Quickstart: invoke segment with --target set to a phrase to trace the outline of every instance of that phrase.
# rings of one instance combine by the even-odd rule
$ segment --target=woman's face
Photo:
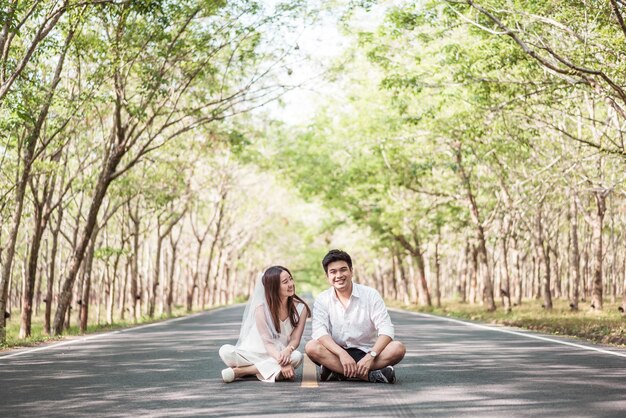
[[[282,271],[280,275],[280,298],[285,299],[295,294],[295,284],[293,279],[290,274],[286,271]]]

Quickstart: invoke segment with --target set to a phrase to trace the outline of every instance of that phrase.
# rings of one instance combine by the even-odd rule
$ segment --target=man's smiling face
[[[328,264],[327,273],[327,277],[331,286],[335,288],[335,290],[339,292],[343,292],[347,290],[351,290],[352,280],[352,271],[348,266],[347,262],[343,261],[335,261]]]

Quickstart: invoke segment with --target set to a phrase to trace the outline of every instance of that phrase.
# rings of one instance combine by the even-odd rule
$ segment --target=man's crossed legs
[[[322,344],[317,340],[311,340],[305,345],[305,350],[310,359],[319,366],[321,367],[320,381],[339,380],[346,380],[350,378],[354,378],[360,380],[381,383],[395,383],[396,379],[394,370],[392,366],[396,364],[402,360],[406,352],[406,348],[401,342],[395,341],[390,342],[376,357],[372,362],[370,370],[366,373],[357,373],[354,365],[345,365],[340,361],[339,357],[330,351]],[[357,348],[344,348],[356,364],[368,354],[368,353]]]

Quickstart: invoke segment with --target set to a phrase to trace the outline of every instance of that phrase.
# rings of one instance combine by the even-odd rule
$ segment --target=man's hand
[[[283,366],[281,368],[281,372],[284,378],[288,380],[290,380],[294,378],[295,374],[293,367],[292,368],[291,364],[287,364],[289,365]]]
[[[343,373],[346,377],[351,378],[357,377],[357,365],[355,361],[348,353],[344,351],[339,357],[339,359],[343,367]]]
[[[372,365],[374,358],[370,355],[368,354],[362,358],[357,364],[357,375],[367,378]]]

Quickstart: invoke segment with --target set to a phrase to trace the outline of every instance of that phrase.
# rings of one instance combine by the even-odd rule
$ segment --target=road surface
[[[558,338],[503,327],[485,326],[426,315],[392,310],[391,315],[396,327],[396,338],[407,345],[407,356],[396,368],[398,382],[394,385],[359,382],[305,382],[300,368],[295,382],[263,383],[251,378],[224,385],[219,372],[224,367],[218,356],[219,346],[236,341],[243,306],[235,306],[122,331],[79,338],[36,348],[0,352],[0,417],[35,416],[209,416],[370,417],[481,416],[504,417],[527,416],[626,416],[626,350],[582,343],[574,339]],[[300,351],[311,334],[309,320]]]

